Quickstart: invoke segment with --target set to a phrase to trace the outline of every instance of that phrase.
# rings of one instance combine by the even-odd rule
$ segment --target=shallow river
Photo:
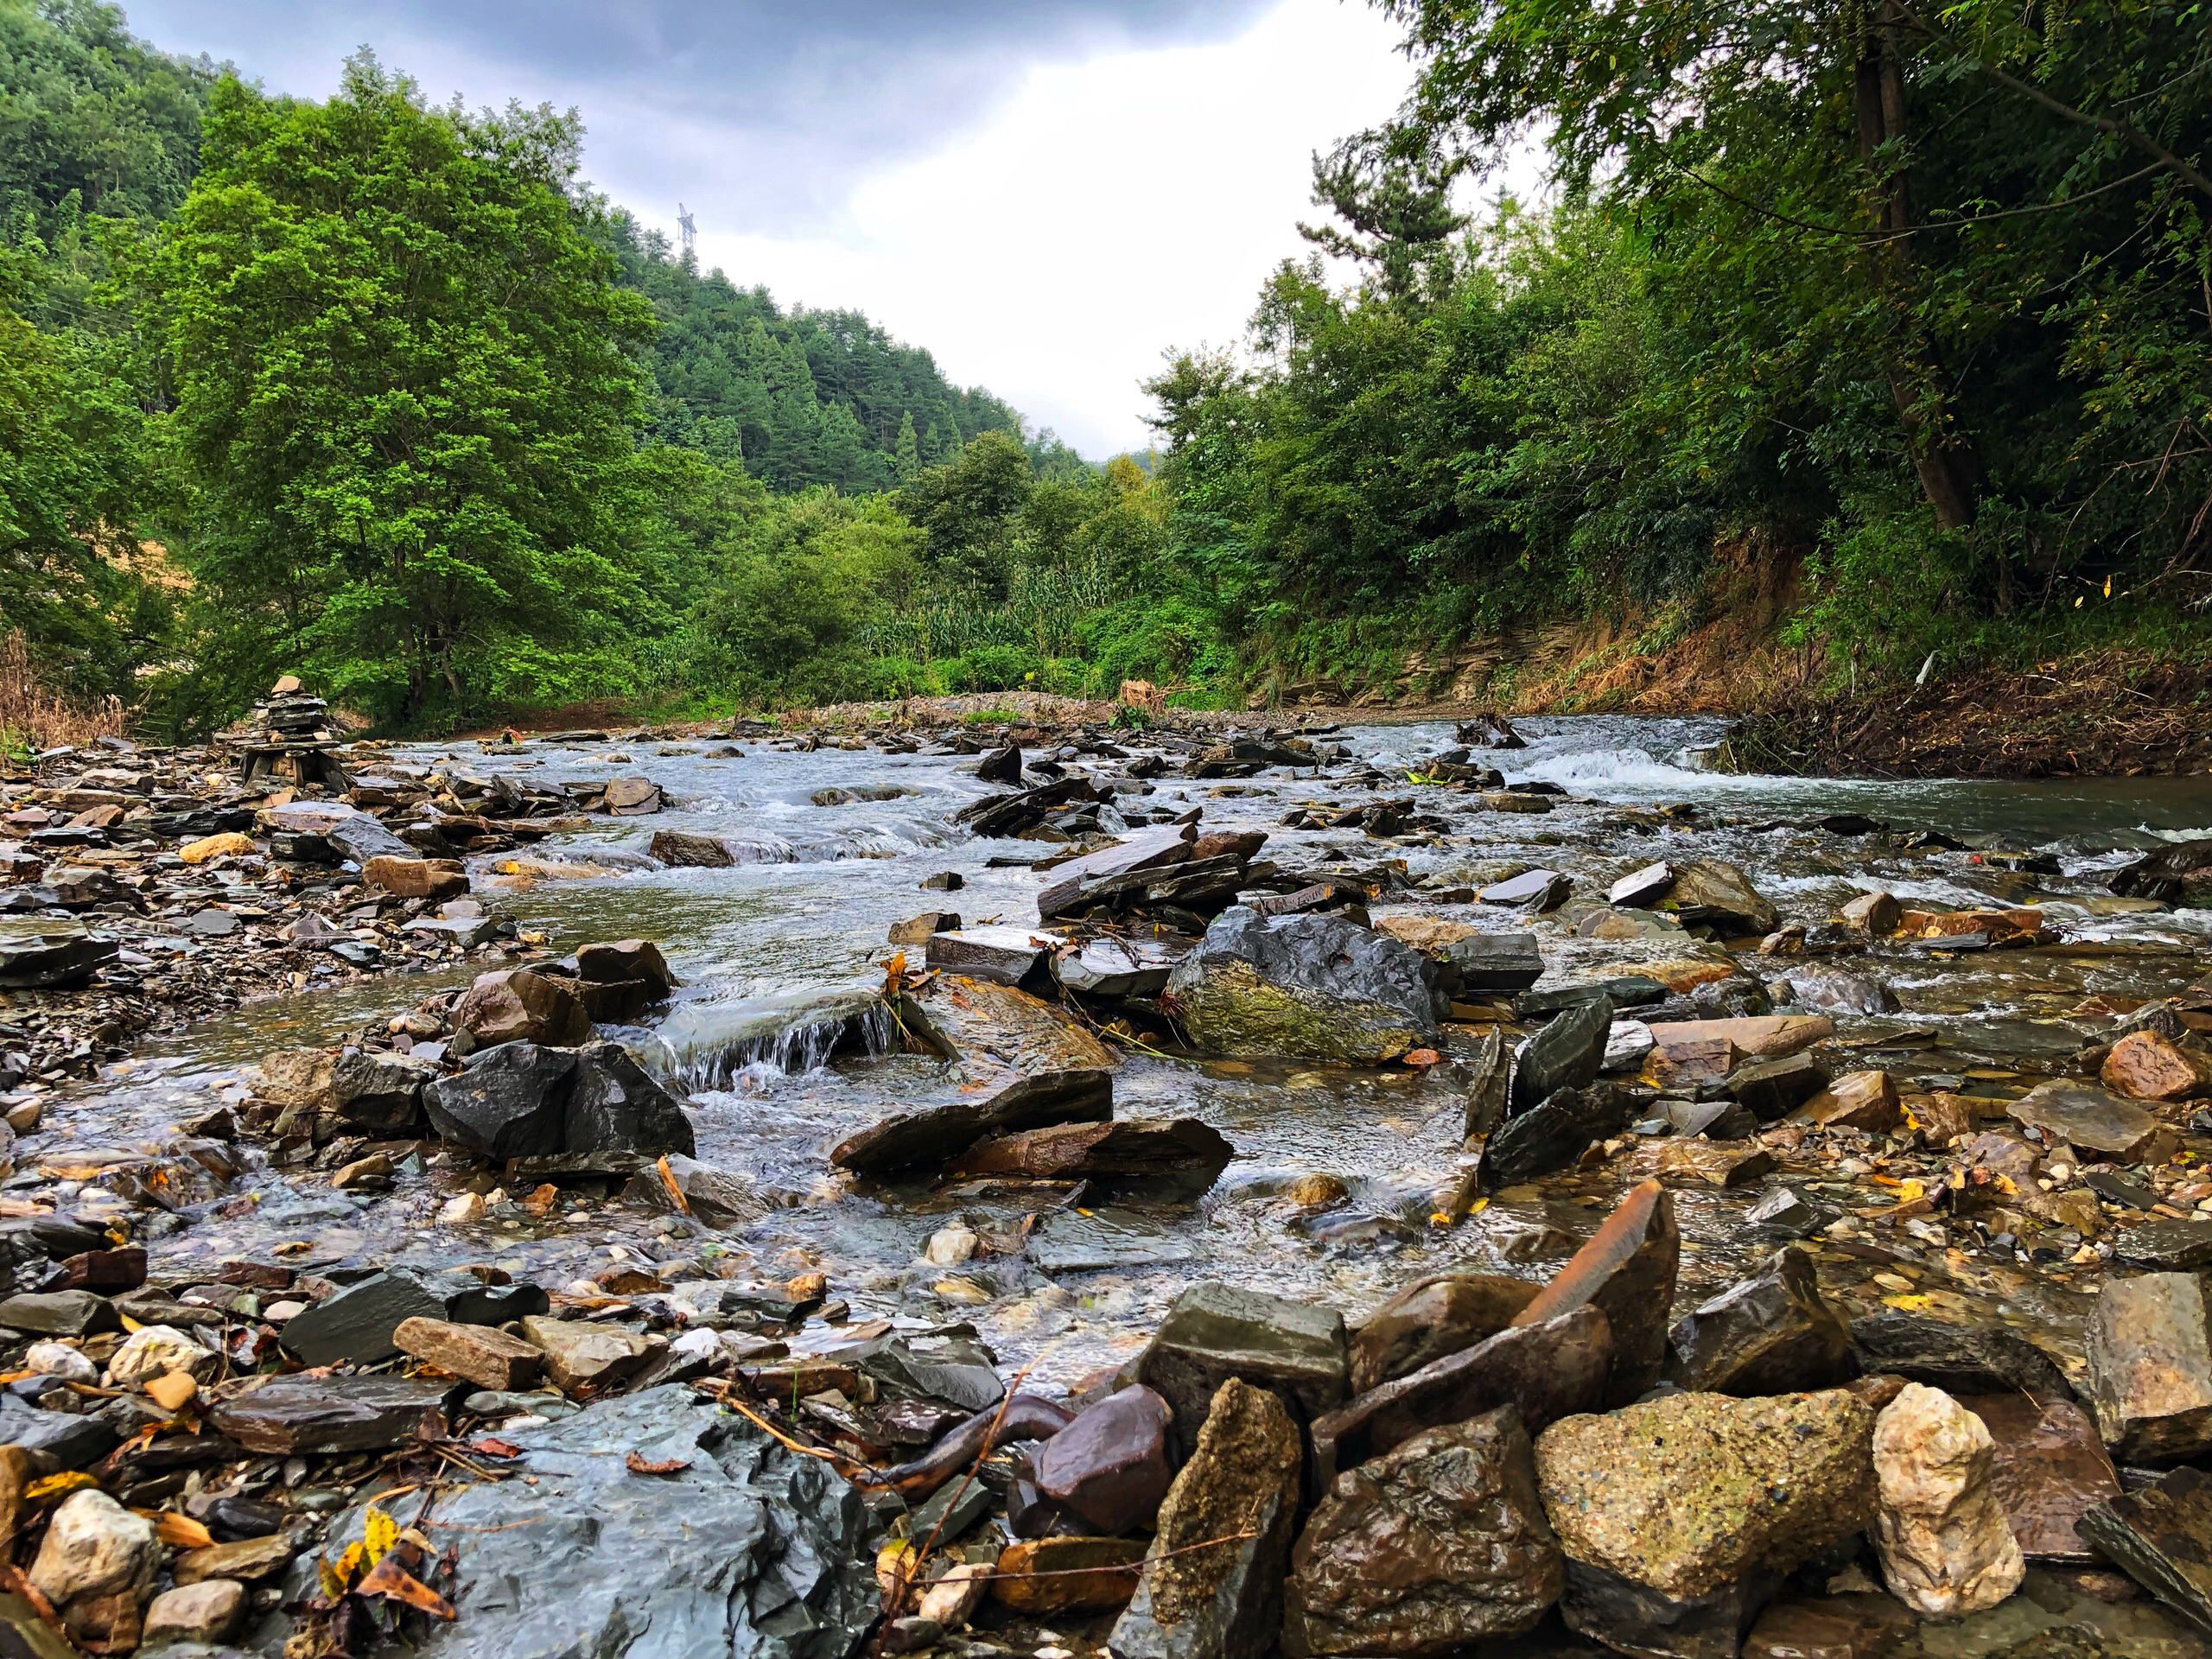
[[[460,747],[395,751],[397,766],[460,762],[550,782],[643,772],[679,805],[652,817],[613,821],[525,849],[541,857],[631,855],[622,873],[483,895],[563,950],[594,938],[657,938],[685,985],[671,1020],[785,1033],[722,1058],[720,1087],[693,1095],[700,1157],[785,1196],[765,1223],[725,1234],[600,1200],[554,1217],[452,1228],[431,1220],[456,1173],[435,1166],[384,1196],[348,1195],[251,1160],[236,1197],[149,1241],[158,1278],[295,1241],[302,1264],[494,1262],[554,1287],[611,1266],[676,1260],[776,1278],[819,1266],[856,1318],[971,1319],[1007,1361],[1033,1362],[1038,1380],[1065,1382],[1128,1353],[1188,1281],[1210,1276],[1332,1301],[1356,1315],[1414,1277],[1462,1264],[1537,1274],[1557,1264],[1625,1183],[1625,1160],[1516,1193],[1450,1230],[1431,1217],[1461,1172],[1462,1088],[1450,1065],[1415,1074],[1133,1054],[1116,1075],[1120,1116],[1199,1116],[1228,1136],[1238,1155],[1203,1197],[1044,1212],[1029,1246],[940,1269],[919,1259],[931,1235],[961,1217],[988,1238],[1014,1236],[1030,1202],[851,1185],[823,1157],[838,1138],[942,1087],[935,1063],[909,1055],[821,1057],[822,1033],[802,1016],[816,994],[880,984],[888,925],[939,904],[976,921],[1033,922],[1039,875],[986,860],[1050,853],[1037,842],[977,841],[949,822],[957,807],[987,791],[953,755],[779,751],[767,741],[672,744],[533,741],[517,753]],[[1489,757],[1512,780],[1548,779],[1573,792],[1547,815],[1486,812],[1474,797],[1405,784],[1402,767],[1452,746],[1448,726],[1373,726],[1333,734],[1393,779],[1382,788],[1278,771],[1224,785],[1161,777],[1148,806],[1185,799],[1205,807],[1204,828],[1268,827],[1268,856],[1286,867],[1367,868],[1391,858],[1449,887],[1541,863],[1574,877],[1576,903],[1535,923],[1552,982],[1599,965],[1694,955],[1695,941],[1578,939],[1572,922],[1615,876],[1664,857],[1736,861],[1790,922],[1820,923],[1859,891],[1884,886],[1910,904],[2044,903],[2059,945],[1945,962],[1884,947],[1841,964],[1888,982],[1904,1012],[1838,1022],[1865,1064],[1986,1094],[2018,1093],[2102,1023],[2069,1013],[2089,995],[2164,995],[2203,976],[2212,912],[2133,908],[2106,899],[2101,876],[2128,849],[2212,825],[2212,780],[1882,784],[1725,776],[1696,768],[1718,721],[1596,717],[1526,720],[1529,749]],[[257,1006],[120,1066],[61,1103],[37,1151],[149,1135],[244,1090],[244,1068],[264,1051],[334,1038],[466,975],[385,982]],[[2065,1279],[1951,1248],[1938,1228],[1891,1247],[1887,1264],[1823,1251],[1823,1281],[1887,1268],[1914,1294],[1962,1298],[1993,1318],[2063,1323],[2079,1318]],[[1720,1282],[1770,1243],[1739,1240],[1742,1211],[1783,1178],[1818,1178],[1789,1168],[1751,1192],[1682,1195],[1688,1288]],[[1906,853],[1796,826],[1840,811],[2061,857],[2063,875],[2021,876],[1979,864],[1972,852]],[[1449,817],[1451,834],[1398,841],[1277,827],[1298,804],[1381,793]],[[760,861],[727,869],[657,869],[637,856],[658,829],[692,830],[750,844]],[[1338,1178],[1350,1197],[1302,1207],[1285,1188],[1314,1173]],[[890,785],[912,792],[886,801],[814,806],[817,790]],[[1139,1264],[1089,1271],[1037,1265],[1081,1258],[1105,1242]],[[1518,916],[1408,901],[1496,929],[1529,925]],[[952,896],[918,887],[940,870],[966,878]],[[657,1052],[652,1031],[623,1031],[645,1054]],[[1634,808],[1694,806],[1671,819]]]

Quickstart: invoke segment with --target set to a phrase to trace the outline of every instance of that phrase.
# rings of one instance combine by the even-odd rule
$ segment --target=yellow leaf
[[[1931,1297],[1926,1293],[1888,1294],[1881,1299],[1885,1304],[1896,1310],[1912,1313],[1923,1311],[1933,1305]]]
[[[205,1525],[189,1516],[175,1511],[134,1510],[134,1513],[153,1522],[161,1541],[173,1548],[191,1549],[212,1547],[216,1541]]]
[[[98,1486],[99,1483],[91,1474],[81,1471],[68,1471],[45,1477],[33,1482],[24,1490],[24,1498],[35,1503],[62,1496],[79,1490]]]
[[[400,1536],[400,1528],[395,1518],[377,1506],[370,1505],[366,1510],[362,1544],[366,1561],[372,1565],[391,1548]]]
[[[1917,1179],[1905,1179],[1898,1184],[1897,1196],[1900,1202],[1910,1202],[1925,1195],[1925,1184]]]
[[[143,1328],[142,1324],[127,1313],[118,1313],[118,1317],[126,1333],[134,1333]]]

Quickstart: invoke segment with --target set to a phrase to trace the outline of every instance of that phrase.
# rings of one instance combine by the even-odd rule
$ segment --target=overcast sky
[[[374,6],[324,0],[125,0],[133,30],[167,48],[226,57],[273,91],[327,94],[345,54],[365,42],[437,99],[576,105],[588,122],[587,175],[645,222],[673,231],[679,200],[696,214],[702,261],[790,302],[862,308],[903,340],[929,347],[953,380],[987,386],[1095,458],[1145,442],[1140,382],[1169,349],[1239,337],[1260,283],[1278,259],[1304,252],[1294,222],[1310,217],[1309,155],[1394,108],[1409,79],[1393,29],[1360,0],[386,0]]]

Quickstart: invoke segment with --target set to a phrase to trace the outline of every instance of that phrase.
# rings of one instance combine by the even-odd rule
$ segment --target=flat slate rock
[[[531,1656],[589,1654],[595,1659],[848,1659],[881,1611],[872,1564],[874,1523],[857,1491],[820,1459],[792,1455],[743,1420],[702,1403],[685,1389],[671,1385],[603,1402],[543,1427],[512,1432],[519,1470],[537,1478],[464,1486],[440,1498],[440,1538],[459,1549],[455,1621],[431,1624],[414,1650],[424,1659],[524,1659]],[[332,1552],[362,1535],[365,1510],[357,1507],[333,1527]],[[682,1465],[670,1475],[639,1475],[626,1466],[631,1456]]]
[[[1458,969],[1463,989],[1522,992],[1535,983],[1545,969],[1535,935],[1527,933],[1474,933],[1454,941],[1445,948],[1445,959]]]
[[[982,1139],[1065,1123],[1105,1122],[1112,1115],[1112,1079],[1109,1071],[1087,1070],[1016,1077],[984,1098],[965,1100],[895,1114],[841,1142],[829,1154],[831,1163],[861,1173],[885,1174],[911,1168],[943,1166]]]
[[[455,1380],[435,1380],[375,1373],[323,1377],[301,1373],[276,1377],[215,1408],[207,1416],[210,1425],[252,1452],[335,1455],[382,1450],[413,1441],[440,1438],[448,1431],[447,1408],[466,1385]]]

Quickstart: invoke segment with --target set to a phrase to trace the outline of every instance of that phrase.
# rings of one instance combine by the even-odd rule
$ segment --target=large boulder
[[[1804,1250],[1792,1246],[1777,1252],[1764,1270],[1700,1305],[1670,1332],[1666,1381],[1684,1390],[1749,1396],[1832,1387],[1847,1380],[1853,1371],[1849,1322],[1819,1294],[1815,1262]]]
[[[1642,1182],[1628,1192],[1595,1233],[1515,1319],[1516,1326],[1541,1323],[1586,1305],[1594,1306],[1607,1316],[1611,1347],[1611,1370],[1606,1390],[1607,1403],[1618,1405],[1637,1398],[1659,1379],[1665,1358],[1669,1317],[1680,1263],[1680,1237],[1672,1198],[1656,1179]]]
[[[2105,1443],[2121,1462],[2162,1462],[2193,1458],[2212,1451],[2212,1348],[2202,1280],[2194,1273],[2158,1273],[2105,1281],[2089,1319],[2086,1339],[2091,1401]]]
[[[1319,1656],[1430,1656],[1485,1639],[1522,1634],[1535,1625],[1563,1587],[1563,1559],[1536,1492],[1532,1446],[1516,1412],[1507,1406],[1458,1424],[1427,1431],[1368,1463],[1338,1475],[1294,1547],[1282,1638],[1283,1651],[1294,1659]]]
[[[512,1467],[532,1478],[454,1488],[439,1500],[440,1538],[459,1550],[454,1622],[433,1624],[416,1641],[422,1659],[515,1659],[523,1655],[589,1654],[612,1659],[847,1659],[875,1620],[881,1605],[870,1559],[873,1524],[857,1491],[821,1459],[795,1456],[752,1425],[671,1385],[601,1402],[551,1423],[505,1434],[520,1450]],[[366,1503],[334,1523],[331,1554],[362,1535]],[[639,1475],[639,1461],[672,1467],[669,1474]]]
[[[1835,1390],[1747,1400],[1708,1394],[1678,1394],[1603,1414],[1567,1418],[1543,1432],[1535,1443],[1538,1478],[1548,1515],[1567,1555],[1671,1599],[1697,1599],[1756,1573],[1786,1571],[1866,1525],[1875,1505],[1872,1410],[1849,1391]],[[1564,1611],[1571,1626],[1577,1624],[1572,1586]]]
[[[695,1155],[696,1149],[693,1128],[676,1098],[644,1071],[621,1045],[601,1041],[579,1049],[563,1116],[562,1153],[575,1154],[612,1152]]]
[[[1873,1536],[1891,1591],[1914,1610],[1930,1618],[1955,1618],[1996,1605],[2018,1588],[2024,1573],[2024,1561],[1993,1486],[1993,1439],[1981,1420],[1941,1391],[1910,1382],[1877,1418],[1872,1446],[1879,1492]]]
[[[1315,914],[1268,918],[1241,905],[1224,912],[1172,976],[1165,996],[1198,1045],[1228,1054],[1276,1054],[1351,1064],[1377,1064],[1440,1039],[1436,963],[1397,941],[1336,917]]]
[[[1172,1419],[1166,1402],[1152,1389],[1139,1385],[1121,1389],[1087,1408],[1043,1445],[1033,1459],[1033,1483],[1041,1496],[1078,1516],[1099,1535],[1118,1535],[1152,1522],[1172,1481],[1166,1440]]]
[[[85,985],[100,968],[115,960],[120,947],[114,942],[95,938],[81,922],[62,918],[0,918],[0,989],[65,988]]]
[[[502,1044],[473,1056],[463,1072],[434,1081],[424,1090],[423,1104],[437,1134],[492,1161],[556,1154],[563,1150],[568,1092],[577,1064],[575,1052],[524,1042]]]
[[[573,1046],[590,1040],[594,1027],[577,989],[559,977],[524,969],[494,970],[480,976],[453,1011],[453,1023],[467,1030],[483,1046],[523,1041],[554,1046]]]
[[[1687,862],[1676,867],[1671,886],[1656,907],[1672,913],[1687,925],[1707,925],[1735,935],[1769,934],[1779,926],[1779,916],[1773,904],[1758,893],[1739,867],[1721,861],[1706,860]]]
[[[1276,1394],[1232,1377],[1216,1392],[1192,1452],[1161,1505],[1145,1573],[1108,1642],[1113,1659],[1258,1659],[1274,1645],[1282,1628],[1283,1586],[1296,1520],[1302,1470],[1300,1429]]]
[[[1573,1166],[1592,1143],[1626,1128],[1636,1110],[1634,1098],[1612,1083],[1597,1082],[1582,1088],[1560,1088],[1537,1104],[1509,1117],[1485,1141],[1475,1176],[1481,1190],[1491,1192]],[[1601,1042],[1605,1027],[1599,1027]]]

